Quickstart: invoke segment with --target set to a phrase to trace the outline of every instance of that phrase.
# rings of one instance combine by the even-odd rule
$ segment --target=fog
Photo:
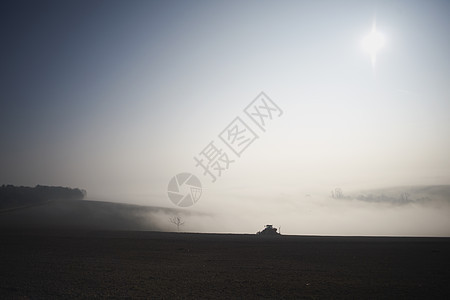
[[[347,193],[343,190],[341,196],[337,196],[336,189],[327,194],[316,191],[310,194],[298,190],[279,193],[259,194],[243,189],[232,191],[207,191],[207,196],[194,207],[184,209],[133,205],[100,201],[82,200],[55,200],[13,209],[0,211],[0,227],[4,229],[31,228],[56,230],[60,229],[113,230],[178,231],[176,225],[169,220],[174,217],[180,217],[182,224],[179,231],[184,232],[237,233],[255,233],[268,224],[274,225],[282,234],[309,235],[346,235],[359,236],[363,235],[384,236],[450,236],[450,222],[448,216],[450,212],[450,186],[422,186],[420,187],[399,187],[352,192]]]
[[[174,230],[167,218],[177,213],[186,219],[183,231],[256,233],[266,223],[282,227],[282,232],[290,234],[373,235],[415,235],[450,236],[448,193],[445,189],[423,191],[421,187],[450,185],[450,125],[449,113],[450,43],[450,4],[445,1],[319,1],[259,1],[215,3],[204,1],[167,3],[158,1],[56,2],[52,1],[28,2],[2,4],[2,30],[5,46],[1,51],[3,88],[0,93],[4,103],[0,112],[0,184],[72,186],[87,189],[89,200],[167,208],[170,212],[148,215],[150,226],[145,225],[146,213],[126,213],[128,217],[137,214],[139,225],[122,225],[127,228],[157,230]],[[181,208],[171,202],[166,191],[171,177],[184,172],[194,174],[202,182],[202,196],[193,206]],[[259,136],[239,157],[218,137],[238,116]],[[213,181],[193,160],[212,141],[234,161]],[[262,91],[283,111],[267,121],[264,131],[245,114],[245,109]],[[360,44],[375,22],[386,43],[376,54],[376,65]],[[390,187],[396,187],[384,201],[372,201],[360,196],[371,190],[380,195]],[[407,191],[412,199],[429,199],[398,204],[394,201]],[[341,188],[347,198],[335,199],[329,195],[336,188]]]
[[[182,230],[193,231],[247,233],[255,233],[263,228],[267,224],[271,224],[277,228],[281,227],[281,234],[330,235],[371,235],[424,236],[448,236],[450,232],[450,223],[448,216],[450,212],[449,194],[450,188],[446,187],[432,187],[431,192],[422,187],[418,188],[404,187],[394,188],[390,191],[382,190],[373,190],[365,195],[384,195],[385,201],[370,201],[358,200],[357,196],[363,194],[358,192],[347,195],[340,199],[333,198],[328,194],[319,192],[308,194],[297,191],[257,195],[243,191],[233,192],[221,191],[210,198],[204,199],[205,203],[197,210],[214,211],[210,215],[198,216],[185,216],[185,224]],[[401,204],[401,194],[408,190],[410,202]]]

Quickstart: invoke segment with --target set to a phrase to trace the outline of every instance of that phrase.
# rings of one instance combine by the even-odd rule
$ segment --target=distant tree
[[[177,216],[176,216],[169,218],[169,221],[177,226],[177,230],[179,231],[180,226],[184,225],[185,222],[183,221],[181,217]]]
[[[405,202],[409,202],[409,198],[410,194],[406,192],[405,192],[401,194],[401,198],[402,202],[407,203]]]
[[[335,198],[340,199],[344,197],[343,193],[341,188],[335,188],[335,189],[331,191],[332,198]]]

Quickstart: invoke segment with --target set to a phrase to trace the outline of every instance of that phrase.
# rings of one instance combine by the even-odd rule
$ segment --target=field
[[[450,297],[450,238],[344,237],[284,236],[271,238],[252,235],[175,233],[127,231],[41,230],[12,230],[2,229],[0,248],[0,295],[2,299],[97,298],[301,298],[309,299],[324,298],[346,298],[363,299],[372,298],[445,299]]]

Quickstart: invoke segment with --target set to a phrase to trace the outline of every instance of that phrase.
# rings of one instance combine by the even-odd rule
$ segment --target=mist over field
[[[287,192],[267,195],[257,195],[247,194],[243,201],[241,195],[246,192],[240,190],[238,194],[220,190],[223,199],[218,195],[207,199],[212,203],[204,204],[204,211],[211,213],[203,216],[185,216],[186,222],[183,229],[188,231],[254,233],[262,229],[265,224],[272,224],[277,227],[281,227],[281,234],[332,235],[372,235],[415,236],[448,236],[450,232],[450,222],[448,216],[450,212],[449,194],[450,186],[437,186],[435,187],[404,187],[363,192],[345,193],[343,198],[332,198],[330,192],[302,193]],[[402,195],[406,190],[409,195],[409,202],[402,201]],[[190,209],[189,211],[203,211],[200,209]]]
[[[386,236],[449,236],[450,222],[448,217],[450,210],[450,186],[424,186],[422,187],[400,187],[362,191],[347,193],[338,188],[327,193],[295,193],[286,192],[278,194],[255,196],[249,193],[243,201],[241,195],[247,192],[241,190],[236,193],[221,191],[217,196],[211,195],[201,208],[167,208],[88,200],[68,200],[62,199],[13,208],[0,210],[0,228],[10,228],[109,230],[179,231],[176,225],[169,220],[178,215],[183,223],[179,230],[183,232],[248,233],[253,234],[260,230],[267,224],[274,224],[282,234],[299,235],[346,235],[359,236],[363,235]],[[342,194],[337,196],[336,190],[340,190]]]

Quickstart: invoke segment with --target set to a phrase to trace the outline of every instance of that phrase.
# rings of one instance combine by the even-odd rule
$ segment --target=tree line
[[[38,185],[34,187],[17,186],[9,185],[2,185],[0,188],[0,208],[6,208],[27,205],[52,200],[66,199],[73,200],[82,200],[86,195],[86,191],[81,189],[56,186],[46,186]]]

